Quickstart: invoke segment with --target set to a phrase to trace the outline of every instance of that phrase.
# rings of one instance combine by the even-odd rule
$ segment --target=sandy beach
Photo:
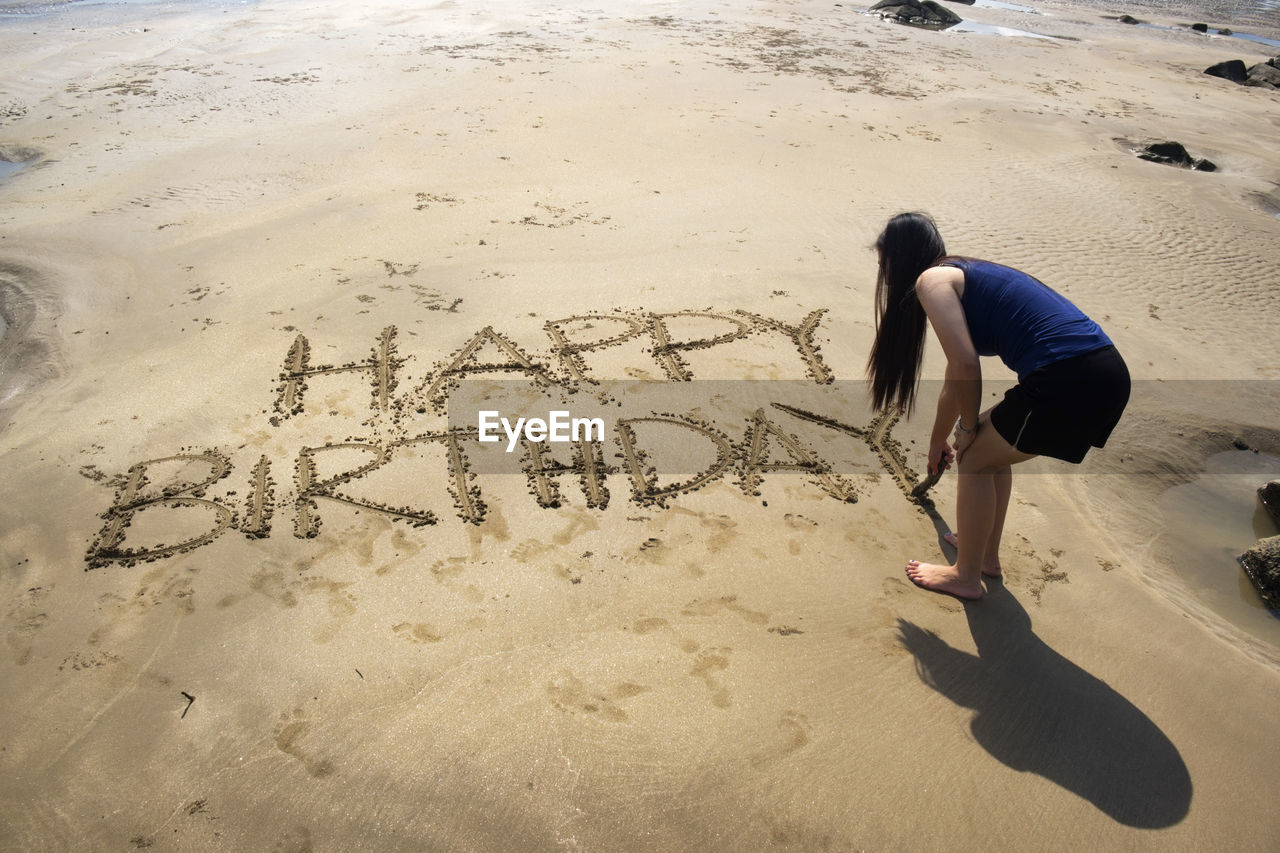
[[[1280,46],[1187,30],[1186,18],[1098,6],[949,5],[979,31],[932,31],[893,24],[836,2],[313,2],[90,5],[0,14],[0,849],[9,850],[487,851],[532,850],[1273,850],[1280,833],[1280,619],[1262,605],[1234,557],[1275,530],[1253,491],[1280,474],[1280,289],[1280,93],[1202,74],[1222,60],[1267,61]],[[1134,398],[1110,442],[1079,467],[1037,460],[1015,475],[1000,581],[977,604],[919,590],[903,575],[904,560],[953,558],[941,535],[955,526],[954,474],[915,501],[944,356],[929,339],[920,407],[912,418],[875,417],[862,379],[873,332],[874,236],[901,210],[931,213],[953,251],[1021,267],[1067,295],[1107,330],[1134,374]],[[601,418],[601,440],[483,442],[476,418],[484,410]],[[1195,171],[1139,160],[1136,145],[1174,139],[1217,171]],[[984,359],[993,404],[1012,374]]]

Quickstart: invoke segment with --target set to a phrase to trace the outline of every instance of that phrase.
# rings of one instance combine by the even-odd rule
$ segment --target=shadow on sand
[[[975,738],[993,757],[1012,769],[1039,774],[1083,798],[1120,823],[1137,828],[1161,828],[1176,824],[1187,815],[1192,797],[1192,781],[1177,748],[1147,716],[1112,688],[1054,651],[1033,633],[1028,614],[1002,583],[988,583],[988,593],[980,603],[966,603],[966,616],[979,653],[975,656],[950,647],[934,633],[899,619],[900,642],[914,655],[921,680],[954,702],[977,712],[970,727]]]

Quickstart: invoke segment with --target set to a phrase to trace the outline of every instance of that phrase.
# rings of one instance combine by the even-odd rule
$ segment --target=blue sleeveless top
[[[1112,343],[1099,326],[1064,297],[1026,273],[987,261],[951,258],[943,264],[959,268],[966,276],[962,303],[971,339],[980,356],[998,356],[1021,380],[1034,370],[1062,359],[1093,352]]]

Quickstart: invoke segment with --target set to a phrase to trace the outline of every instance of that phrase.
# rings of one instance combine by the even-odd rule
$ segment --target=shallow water
[[[1280,0],[1119,0],[1070,0],[1083,6],[1097,9],[1100,14],[1114,15],[1127,13],[1139,19],[1149,16],[1159,16],[1181,18],[1187,23],[1203,22],[1213,27],[1228,27],[1234,30],[1261,29],[1260,35],[1270,39],[1280,38]]]
[[[1156,502],[1164,517],[1165,541],[1159,544],[1162,558],[1202,604],[1244,632],[1280,649],[1280,612],[1268,610],[1236,559],[1259,539],[1280,534],[1256,496],[1257,489],[1270,480],[1280,478],[1280,458],[1248,451],[1230,450],[1207,459],[1206,470],[1198,480],[1169,489]]]
[[[1238,33],[1233,31],[1229,37],[1245,40],[1274,47],[1280,47],[1280,39],[1274,39],[1247,33]],[[1212,33],[1219,34],[1219,30],[1211,30]]]
[[[27,164],[20,162],[12,162],[5,160],[0,160],[0,182],[21,170]]]
[[[1050,39],[1054,37],[1015,28],[991,25],[966,20],[948,29],[949,32],[966,33],[973,33],[991,35],[1026,37],[1040,39]]]
[[[975,0],[974,7],[989,7],[1021,12],[1032,14],[1041,14],[1033,7],[1005,2],[1001,2],[1001,0]]]
[[[98,7],[118,7],[122,6],[155,7],[162,9],[171,9],[186,5],[195,6],[203,5],[213,7],[246,4],[257,0],[0,0],[0,17],[38,15],[65,10]]]
[[[1280,47],[1280,38],[1272,38],[1245,32],[1237,32],[1228,28],[1227,32],[1211,27],[1205,35],[1238,39],[1275,47]],[[1148,23],[1143,22],[1137,25],[1144,28],[1170,31],[1180,28]]]
[[[1116,18],[1119,14],[1177,16],[1184,17],[1188,26],[1195,21],[1210,24],[1206,37],[1232,38],[1280,48],[1280,0],[1207,0],[1203,2],[1166,2],[1162,0],[1127,0],[1119,4],[1106,0],[1070,0],[1074,5],[1097,9],[1100,17]],[[1052,39],[1050,35],[1014,28],[984,24],[965,19],[962,23],[944,30],[953,32]],[[1002,9],[1032,16],[1052,17],[1053,13],[1036,6],[993,0],[975,0],[972,6]],[[1166,30],[1180,29],[1169,25],[1143,22],[1142,27]],[[963,7],[954,4],[950,7],[964,19],[965,15]],[[871,14],[868,7],[856,7],[865,14]]]

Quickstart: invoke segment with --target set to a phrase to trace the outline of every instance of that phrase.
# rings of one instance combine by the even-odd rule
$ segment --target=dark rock
[[[881,0],[868,10],[876,13],[881,17],[905,24],[933,29],[944,29],[961,22],[962,18],[933,0]]]
[[[1258,497],[1260,501],[1275,525],[1280,529],[1280,480],[1273,480],[1258,489]]]
[[[1242,60],[1231,60],[1222,62],[1204,70],[1205,74],[1226,79],[1239,84],[1266,89],[1280,89],[1280,56],[1247,68]]]
[[[1280,89],[1280,69],[1273,64],[1276,60],[1271,60],[1265,63],[1259,63],[1249,68],[1247,74],[1247,78],[1243,81],[1245,85],[1249,86],[1274,89]]]
[[[1196,23],[1189,26],[1193,31],[1201,33],[1208,33],[1208,28],[1207,24],[1201,23]]]
[[[948,0],[951,2],[958,3],[964,5],[975,5],[976,0]]]
[[[1221,78],[1240,84],[1245,83],[1248,73],[1244,61],[1237,59],[1217,63],[1204,70],[1204,74]]]
[[[1140,158],[1167,164],[1188,167],[1194,165],[1193,159],[1182,144],[1173,141],[1152,142],[1143,147],[1138,154]]]
[[[1228,28],[1221,28],[1216,32],[1220,35],[1225,36],[1231,36],[1234,34],[1232,30]]]
[[[1137,156],[1142,159],[1154,162],[1202,171],[1216,171],[1216,165],[1207,160],[1193,158],[1180,143],[1172,141],[1148,143],[1137,151]]]
[[[1123,24],[1137,25],[1143,22],[1127,14],[1120,16],[1117,20]]]
[[[1239,556],[1238,560],[1250,580],[1258,591],[1266,606],[1272,609],[1280,609],[1280,535],[1260,540],[1250,549]]]

